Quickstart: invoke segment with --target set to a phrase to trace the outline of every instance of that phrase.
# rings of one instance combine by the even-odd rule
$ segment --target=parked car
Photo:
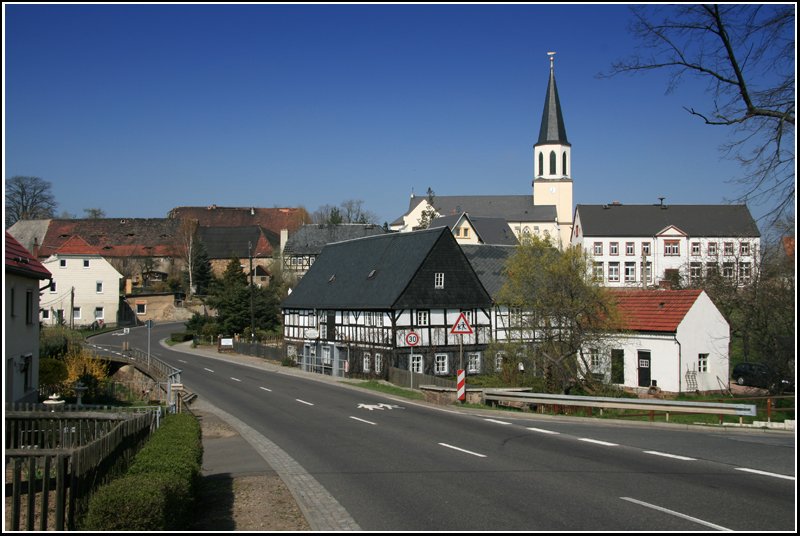
[[[778,373],[774,371],[768,366],[762,363],[752,362],[744,362],[736,365],[732,372],[732,378],[739,386],[751,386],[769,389],[774,392],[791,392],[794,388],[792,381],[784,378]]]

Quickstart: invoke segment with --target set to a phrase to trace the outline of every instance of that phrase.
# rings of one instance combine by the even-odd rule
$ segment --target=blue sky
[[[548,51],[556,51],[556,77],[572,154],[575,203],[656,203],[661,195],[671,204],[721,204],[741,193],[730,181],[742,172],[718,150],[730,132],[705,125],[682,108],[709,104],[704,83],[687,78],[677,90],[666,95],[666,72],[601,79],[595,76],[632,52],[635,42],[628,29],[630,14],[627,5],[452,5],[186,5],[4,5],[4,178],[20,175],[38,176],[52,183],[59,213],[66,211],[83,218],[85,208],[101,208],[110,217],[164,217],[174,206],[303,206],[311,212],[321,206],[359,198],[381,223],[394,220],[406,210],[411,191],[423,196],[429,186],[439,195],[530,194],[533,146],[538,136],[549,69]],[[755,218],[767,211],[764,207],[750,206]]]

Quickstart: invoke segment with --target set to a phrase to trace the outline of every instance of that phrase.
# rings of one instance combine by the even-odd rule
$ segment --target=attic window
[[[375,277],[377,270],[373,269],[369,274],[367,278],[367,279],[371,279]]]
[[[331,275],[328,281],[330,283],[334,282],[335,278],[335,274],[334,274],[332,275]]]
[[[127,237],[131,237],[136,236],[134,235],[136,234],[131,232],[126,234]]]

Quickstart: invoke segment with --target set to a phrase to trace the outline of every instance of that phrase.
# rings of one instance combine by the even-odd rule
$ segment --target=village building
[[[4,320],[4,403],[38,402],[40,331],[39,314],[40,291],[48,287],[41,282],[51,280],[52,273],[44,266],[7,231],[5,235]]]
[[[283,268],[286,273],[299,277],[303,276],[313,264],[326,245],[338,242],[371,236],[385,234],[385,230],[380,225],[372,224],[346,223],[348,224],[306,224],[297,229],[286,241],[282,249]]]
[[[511,231],[504,218],[487,218],[471,216],[467,213],[462,213],[458,215],[437,217],[432,220],[429,228],[448,227],[458,242],[463,245],[472,244],[505,245],[515,245],[519,243],[516,237]]]

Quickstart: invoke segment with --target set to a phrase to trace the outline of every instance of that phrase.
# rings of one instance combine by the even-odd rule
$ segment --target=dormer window
[[[440,272],[436,272],[438,273],[435,273],[434,284],[434,288],[437,289],[443,289],[444,287],[444,273]]]

